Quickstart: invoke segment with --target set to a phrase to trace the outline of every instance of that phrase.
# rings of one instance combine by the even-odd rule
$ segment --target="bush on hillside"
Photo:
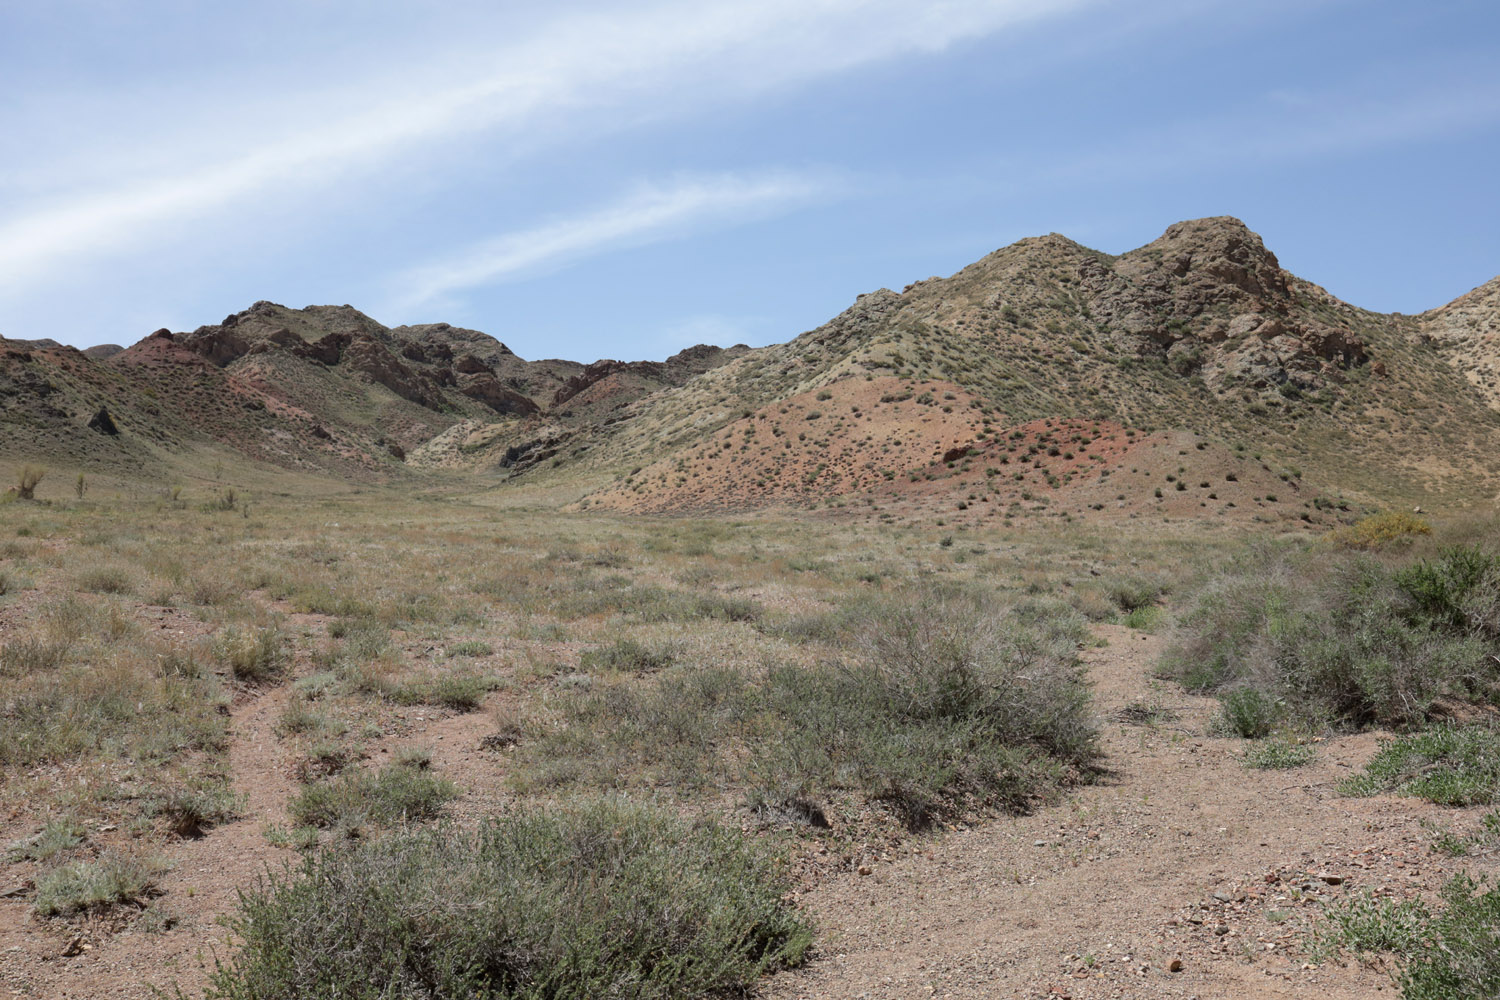
[[[1335,530],[1327,537],[1334,544],[1348,549],[1377,550],[1391,546],[1409,544],[1417,537],[1431,534],[1431,526],[1426,520],[1411,513],[1401,512],[1385,512],[1366,517],[1353,524]]]

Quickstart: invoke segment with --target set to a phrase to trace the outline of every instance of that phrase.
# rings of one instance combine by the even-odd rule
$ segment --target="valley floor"
[[[1306,932],[1324,902],[1366,892],[1399,899],[1430,894],[1457,869],[1473,867],[1431,852],[1432,832],[1473,817],[1411,798],[1341,798],[1334,787],[1374,753],[1379,737],[1368,733],[1327,740],[1315,765],[1290,772],[1244,768],[1241,741],[1203,735],[1217,704],[1150,678],[1162,639],[1121,626],[1098,625],[1095,633],[1108,644],[1086,654],[1104,724],[1108,778],[1028,817],[987,821],[904,842],[865,844],[849,864],[820,864],[816,849],[808,855],[799,900],[821,932],[817,955],[808,967],[768,979],[762,994],[768,998],[1037,997],[1357,998],[1390,995],[1388,971],[1346,959],[1311,964],[1304,946]],[[246,698],[232,710],[234,786],[247,800],[242,818],[175,845],[164,890],[176,903],[180,924],[164,933],[35,920],[23,898],[0,900],[0,984],[13,996],[72,998],[147,998],[155,988],[198,988],[215,956],[227,954],[225,931],[215,921],[233,908],[236,889],[288,859],[261,832],[281,822],[295,783],[272,727],[288,696],[283,685]],[[416,743],[433,748],[433,766],[469,790],[458,812],[470,817],[505,807],[505,759],[481,746],[495,726],[486,714],[417,710],[408,732],[370,749],[379,757]]]
[[[47,918],[37,915],[37,891],[50,863],[0,852],[0,997],[145,999],[179,987],[193,997],[234,949],[223,920],[262,875],[299,862],[286,837],[297,796],[346,765],[373,768],[420,748],[431,771],[463,790],[446,811],[460,825],[505,811],[527,794],[565,797],[570,786],[516,782],[537,765],[504,732],[521,715],[557,722],[576,690],[650,685],[651,669],[590,670],[585,657],[626,634],[673,654],[684,670],[722,664],[749,672],[776,661],[808,666],[839,653],[814,627],[835,609],[894,582],[947,576],[1023,594],[1057,593],[1094,621],[1085,660],[1104,752],[1104,777],[1022,817],[997,817],[914,835],[830,809],[833,831],[767,829],[711,776],[696,806],[775,842],[792,857],[795,899],[818,933],[811,962],[758,985],[767,1000],[802,998],[1356,998],[1394,995],[1390,968],[1345,954],[1313,955],[1308,936],[1330,903],[1362,896],[1430,899],[1455,872],[1500,872],[1495,852],[1456,859],[1433,850],[1439,832],[1474,826],[1483,808],[1447,809],[1417,798],[1341,796],[1339,786],[1378,751],[1381,733],[1325,736],[1311,765],[1282,771],[1246,767],[1247,740],[1214,735],[1218,703],[1153,676],[1166,639],[1107,619],[1122,617],[1091,588],[1117,570],[1162,577],[1242,540],[1159,534],[1140,545],[1113,532],[1020,536],[773,523],[574,519],[433,502],[397,507],[362,498],[355,505],[237,514],[183,507],[115,515],[56,509],[29,509],[3,552],[12,585],[0,608],[0,642],[20,651],[72,613],[74,673],[0,675],[0,720],[8,726],[23,683],[78,696],[92,671],[138,669],[156,688],[177,654],[214,662],[228,733],[219,750],[146,757],[128,727],[112,742],[0,768],[0,846],[34,843],[40,828],[74,816],[82,831],[49,862],[149,849],[166,864],[148,905]],[[200,832],[172,833],[143,803],[158,780],[147,759],[167,759],[187,788],[222,779],[238,806]],[[243,680],[223,664],[224,636],[253,623],[277,631],[289,653],[279,675]],[[429,692],[450,673],[476,683],[472,703],[446,707]]]

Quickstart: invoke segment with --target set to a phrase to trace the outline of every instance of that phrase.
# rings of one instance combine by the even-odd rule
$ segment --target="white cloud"
[[[583,214],[485,240],[447,258],[408,271],[387,283],[395,288],[389,311],[403,316],[416,307],[435,303],[460,290],[493,284],[611,250],[661,241],[709,226],[731,224],[840,193],[838,183],[818,174],[776,172],[679,178],[668,184],[643,186],[614,203]]]
[[[192,134],[154,136],[156,162],[171,162],[174,143],[191,166],[142,181],[112,181],[111,160],[130,161],[130,150],[86,149],[88,157],[102,166],[93,183],[78,185],[74,168],[80,149],[58,150],[59,175],[74,178],[73,186],[45,196],[28,188],[26,205],[0,222],[0,280],[22,287],[79,258],[150,242],[172,226],[187,223],[191,235],[208,236],[204,225],[228,208],[252,214],[261,202],[277,203],[355,172],[377,170],[427,145],[467,134],[504,128],[567,132],[569,119],[608,109],[635,115],[788,85],[888,58],[931,52],[1026,21],[1062,14],[1093,0],[737,0],[708,4],[673,1],[645,10],[562,16],[521,41],[487,47],[470,42],[452,54],[456,82],[428,66],[412,71],[394,95],[386,65],[368,92],[382,95],[360,111],[348,112],[346,89],[338,116],[320,120],[309,93],[287,92],[285,119],[305,126],[262,138],[217,162],[202,162],[202,141]],[[44,160],[21,169],[30,178],[47,169]],[[234,108],[224,108],[222,119],[233,120]],[[171,121],[170,109],[151,120]]]

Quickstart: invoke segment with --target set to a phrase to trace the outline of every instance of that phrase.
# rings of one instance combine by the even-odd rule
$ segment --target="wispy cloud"
[[[1124,141],[1066,162],[1053,163],[1030,179],[1030,186],[1183,175],[1210,169],[1255,169],[1366,153],[1380,148],[1436,141],[1492,127],[1500,120],[1500,87],[1492,79],[1460,77],[1374,95],[1365,80],[1322,91],[1274,90],[1210,118],[1197,118],[1130,134]]]
[[[567,130],[567,121],[606,109],[622,109],[646,116],[656,109],[780,86],[899,56],[933,51],[1019,23],[1058,15],[1093,0],[735,0],[712,4],[673,2],[641,10],[563,16],[520,41],[496,45],[477,57],[472,43],[454,57],[457,81],[425,69],[392,95],[388,82],[372,81],[369,92],[384,95],[360,110],[321,120],[304,107],[308,95],[288,91],[286,120],[316,123],[277,135],[257,135],[253,144],[217,161],[201,162],[193,135],[158,137],[168,149],[179,140],[190,167],[119,185],[106,168],[93,183],[44,194],[28,189],[28,202],[0,221],[0,280],[21,287],[76,258],[149,241],[172,225],[200,226],[226,208],[252,212],[261,201],[294,197],[357,171],[367,173],[433,143],[496,129]],[[88,154],[107,167],[113,151],[99,148]]]
[[[667,184],[642,186],[620,200],[588,212],[482,241],[442,260],[412,269],[387,283],[397,290],[388,308],[394,315],[403,315],[415,307],[433,304],[461,290],[494,284],[623,247],[645,245],[711,227],[732,224],[840,194],[843,185],[828,176],[810,173],[775,172],[678,178]]]

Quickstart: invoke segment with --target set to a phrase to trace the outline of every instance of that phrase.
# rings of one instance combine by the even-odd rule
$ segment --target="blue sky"
[[[445,321],[493,333],[524,357],[661,357],[697,342],[764,344],[788,339],[841,311],[858,293],[951,272],[1014,239],[1054,231],[1115,254],[1150,241],[1177,220],[1228,213],[1246,220],[1292,270],[1365,307],[1418,313],[1500,274],[1500,4],[1473,2],[1119,0],[734,0],[613,4],[378,0],[51,0],[0,7],[0,336],[130,344],[156,328],[191,329],[265,298],[291,305],[352,303],[386,324]]]

